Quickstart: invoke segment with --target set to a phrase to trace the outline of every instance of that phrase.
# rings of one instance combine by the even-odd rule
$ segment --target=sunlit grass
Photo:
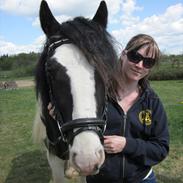
[[[183,102],[182,104],[183,98],[183,94],[182,96],[183,88],[183,83],[182,79],[177,81],[155,81],[151,82],[152,86],[156,91],[160,97],[163,103],[167,113],[170,133],[170,152],[168,158],[159,165],[155,167],[155,169],[158,179],[160,183],[182,183],[183,181],[183,165],[182,167],[183,161],[183,145],[182,147],[183,141]]]
[[[47,183],[51,182],[51,173],[44,152],[41,152],[37,146],[33,145],[31,131],[35,113],[35,102],[36,104],[34,89],[30,88],[28,89],[6,90],[0,90],[0,183]],[[152,86],[156,91],[160,97],[166,109],[169,123],[171,144],[169,156],[159,165],[155,167],[156,174],[160,183],[183,183],[183,152],[183,103],[182,105],[183,97],[182,93],[183,89],[183,81],[151,81]]]

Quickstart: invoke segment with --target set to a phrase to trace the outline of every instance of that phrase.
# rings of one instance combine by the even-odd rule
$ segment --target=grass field
[[[37,146],[33,145],[31,136],[32,124],[35,112],[35,96],[33,88],[23,88],[25,89],[9,90],[0,90],[0,183],[49,183],[51,178],[50,170],[43,152],[41,152]],[[158,178],[158,183],[183,183],[183,118],[183,80],[177,81],[157,81],[152,82],[152,86],[157,92],[162,100],[168,115],[170,132],[171,140],[169,157],[159,165],[154,168]]]

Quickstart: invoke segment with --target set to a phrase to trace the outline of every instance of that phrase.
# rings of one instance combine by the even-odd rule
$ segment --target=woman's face
[[[134,63],[133,60],[133,55],[129,62],[129,58],[127,54],[128,51],[126,50],[124,50],[121,56],[121,58],[123,61],[122,67],[122,71],[124,74],[127,80],[138,81],[143,78],[150,73],[150,68],[148,68],[144,67],[143,62],[143,57],[147,58],[149,59],[149,62],[151,62],[151,59],[148,58],[151,58],[152,58],[152,53],[153,52],[149,51],[147,56],[146,53],[147,46],[145,46],[141,48],[137,51],[138,56],[140,53],[140,59],[142,55],[142,61],[141,59],[138,63]],[[153,60],[152,61],[153,63]]]

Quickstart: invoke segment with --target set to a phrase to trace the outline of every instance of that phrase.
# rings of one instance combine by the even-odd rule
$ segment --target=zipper
[[[123,126],[123,130],[122,135],[125,136],[126,125],[127,119],[127,113],[124,113],[123,120],[124,118],[123,123],[124,121]],[[123,154],[122,165],[122,170],[123,170],[122,174],[122,178],[124,181],[125,173],[125,157]]]

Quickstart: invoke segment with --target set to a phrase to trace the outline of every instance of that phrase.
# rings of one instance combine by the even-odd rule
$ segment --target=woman
[[[118,66],[116,69],[110,88],[110,96],[109,94],[110,101],[108,107],[108,118],[104,141],[104,146],[106,154],[106,158],[103,167],[97,175],[87,177],[87,183],[156,183],[156,178],[152,170],[152,166],[157,164],[165,158],[169,150],[169,137],[166,114],[161,101],[149,85],[148,81],[148,77],[153,67],[159,62],[160,52],[156,42],[150,35],[140,34],[132,38],[128,43],[123,51],[122,51]]]
[[[128,43],[126,47],[122,52],[119,61],[118,66],[115,70],[109,89],[109,99],[107,119],[107,125],[104,138],[104,146],[106,154],[106,159],[103,166],[100,171],[99,174],[87,177],[87,183],[156,183],[156,178],[152,170],[152,166],[157,164],[165,158],[169,150],[169,137],[166,114],[161,101],[149,85],[148,81],[148,77],[153,67],[159,62],[160,52],[156,42],[150,35],[140,34],[132,38]],[[50,114],[53,115],[53,109],[51,109],[51,105],[49,105]]]

